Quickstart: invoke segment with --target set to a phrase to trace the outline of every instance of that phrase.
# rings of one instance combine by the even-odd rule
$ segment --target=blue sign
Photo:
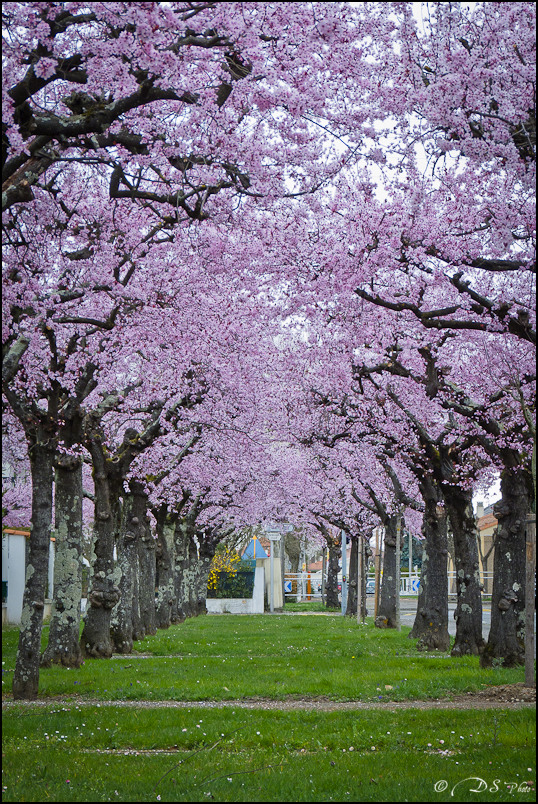
[[[419,591],[420,581],[419,579],[413,579],[411,586],[413,592],[417,592]]]
[[[285,581],[284,586],[285,593],[291,593],[292,591],[292,582],[290,581]]]

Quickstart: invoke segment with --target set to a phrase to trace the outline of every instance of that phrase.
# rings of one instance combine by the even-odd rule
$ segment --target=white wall
[[[231,613],[236,614],[264,614],[264,597],[265,575],[263,566],[256,566],[254,584],[253,597],[249,599],[242,599],[236,598],[224,599],[206,598],[206,606],[208,613],[213,614]]]
[[[21,621],[25,580],[26,552],[26,543],[27,537],[23,535],[10,533],[4,533],[2,537],[2,580],[7,582],[7,602],[2,618],[3,623],[19,625]],[[48,600],[52,600],[53,592],[54,562],[54,542],[50,541],[48,576]],[[50,616],[50,605],[45,604],[44,616]]]
[[[19,624],[21,619],[23,598],[25,583],[25,570],[26,536],[16,534],[4,534],[2,541],[2,557],[3,569],[2,574],[3,580],[5,573],[8,586],[7,601],[7,623],[12,624]]]

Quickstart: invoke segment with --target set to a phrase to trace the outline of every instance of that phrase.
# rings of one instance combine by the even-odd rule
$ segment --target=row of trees
[[[14,696],[35,698],[50,530],[53,518],[65,581],[47,658],[111,655],[112,649],[129,650],[138,628],[155,628],[136,605],[134,566],[145,569],[144,589],[157,586],[161,624],[183,615],[189,551],[202,564],[231,528],[283,516],[331,540],[330,526],[355,534],[382,521],[390,537],[399,516],[424,539],[422,590],[413,634],[424,648],[446,648],[446,519],[454,535],[458,588],[456,653],[480,653],[483,661],[522,662],[524,522],[533,501],[535,379],[534,220],[535,111],[534,7],[529,3],[430,4],[428,16],[415,4],[198,3],[136,4],[8,3],[3,11],[4,60],[3,267],[3,393],[9,449],[30,467],[32,528]],[[480,596],[472,490],[501,472],[491,633],[485,649],[481,637]],[[94,526],[92,590],[79,649],[77,611],[85,462],[91,464]]]

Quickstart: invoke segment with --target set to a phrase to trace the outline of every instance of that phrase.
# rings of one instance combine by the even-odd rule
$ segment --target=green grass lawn
[[[111,660],[89,660],[78,670],[56,668],[42,669],[40,675],[40,694],[44,696],[75,695],[88,698],[150,700],[230,700],[247,697],[283,698],[327,696],[334,700],[402,700],[435,698],[482,689],[484,685],[511,683],[524,680],[523,669],[496,668],[480,671],[476,657],[452,658],[449,654],[417,653],[414,640],[408,640],[409,628],[403,627],[401,633],[373,628],[371,617],[366,625],[358,625],[352,618],[273,615],[234,616],[222,615],[194,618],[134,644],[136,653],[128,656],[117,656]],[[3,691],[10,692],[18,638],[18,630],[3,630]],[[46,625],[43,634],[43,649],[49,636]]]
[[[17,801],[474,801],[534,801],[535,710],[381,710],[335,712],[264,710],[261,699],[253,710],[234,706],[233,701],[248,698],[283,700],[324,697],[334,700],[388,701],[436,698],[523,680],[523,669],[480,670],[476,658],[453,659],[449,655],[419,654],[404,628],[401,633],[375,630],[370,619],[364,627],[342,617],[239,616],[226,615],[195,618],[135,644],[137,653],[104,661],[87,661],[79,670],[43,669],[40,676],[40,697],[61,696],[62,702],[51,700],[45,707],[17,704],[3,712],[3,801]],[[3,630],[3,692],[9,698],[18,634],[16,628]],[[195,701],[216,700],[225,702],[224,708],[144,708],[141,703],[157,700]],[[127,700],[140,701],[140,706],[127,709],[100,702]]]

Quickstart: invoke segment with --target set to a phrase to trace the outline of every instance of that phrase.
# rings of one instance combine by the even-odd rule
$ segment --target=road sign
[[[417,592],[419,591],[420,581],[419,579],[413,579],[411,583],[411,588],[413,592]]]
[[[294,530],[294,526],[289,523],[282,523],[268,522],[265,526],[265,530],[270,532],[273,531],[280,533],[286,533],[290,532]]]
[[[285,593],[292,593],[292,582],[290,581],[285,581],[284,586]]]

